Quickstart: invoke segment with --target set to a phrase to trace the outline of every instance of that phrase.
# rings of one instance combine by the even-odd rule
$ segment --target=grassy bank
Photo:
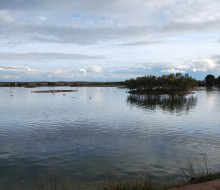
[[[74,186],[70,185],[69,186],[68,180],[58,181],[53,176],[49,178],[45,178],[40,180],[39,181],[35,186],[30,188],[30,190],[76,190],[74,189],[81,190],[85,190],[83,189],[90,190],[168,190],[173,188],[178,187],[184,186],[189,184],[193,184],[220,179],[220,173],[214,173],[212,174],[203,175],[201,176],[196,178],[192,177],[189,182],[188,180],[187,180],[181,183],[169,183],[165,184],[155,183],[151,181],[151,179],[145,176],[141,177],[137,177],[125,180],[121,179],[111,180],[107,180],[102,184],[94,186],[93,185],[85,187],[83,184],[78,184]],[[28,189],[20,186],[21,187],[17,189],[25,190]]]
[[[220,179],[220,172],[212,172],[211,169],[208,157],[204,152],[201,146],[201,154],[202,156],[200,160],[193,161],[189,161],[185,164],[183,166],[179,166],[179,170],[182,175],[182,180],[177,182],[178,181],[167,181],[167,183],[163,183],[152,181],[153,177],[150,172],[145,171],[141,176],[130,177],[122,179],[123,178],[118,178],[112,179],[108,178],[101,183],[96,185],[92,184],[91,185],[87,184],[83,184],[83,183],[70,178],[57,178],[56,174],[52,173],[48,174],[48,175],[35,180],[37,183],[34,185],[26,185],[26,179],[27,175],[24,170],[24,169],[18,173],[16,177],[17,181],[17,190],[166,190],[187,185],[210,181]]]
[[[173,182],[168,181],[166,184],[152,181],[150,173],[145,173],[145,175],[123,179],[119,178],[114,180],[110,179],[105,180],[104,182],[98,185],[85,185],[81,183],[76,183],[76,185],[72,185],[69,183],[71,179],[58,180],[55,174],[50,174],[45,177],[39,179],[37,183],[33,187],[27,188],[25,185],[25,180],[20,176],[18,183],[18,190],[73,190],[77,189],[78,190],[166,190],[187,185],[189,184],[193,184],[220,179],[220,173],[216,172],[212,173],[207,159],[204,155],[202,164],[198,162],[189,161],[185,166],[179,168],[182,173],[183,179],[181,182]]]

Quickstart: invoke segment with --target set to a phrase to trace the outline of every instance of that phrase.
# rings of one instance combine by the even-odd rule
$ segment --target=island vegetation
[[[32,93],[55,93],[68,92],[77,92],[77,90],[41,90],[39,91],[32,91]]]
[[[134,94],[152,94],[159,95],[163,94],[174,95],[184,95],[188,93],[193,89],[198,86],[198,84],[196,80],[187,74],[184,75],[180,73],[176,73],[176,74],[163,75],[158,77],[153,75],[138,77],[134,79],[130,79],[125,81],[125,85],[130,89],[129,93]]]

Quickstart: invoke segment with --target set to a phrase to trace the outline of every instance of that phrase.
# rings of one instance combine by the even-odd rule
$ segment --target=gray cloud
[[[7,22],[5,23],[10,23],[14,21],[13,17],[10,15],[11,14],[6,11],[0,11],[0,21]]]
[[[3,66],[5,65],[1,66],[0,64],[0,71],[14,71],[12,72],[17,71],[33,71],[33,69],[29,68],[31,67],[25,66]]]
[[[0,70],[11,70],[16,69],[16,67],[10,66],[0,66]]]
[[[152,1],[150,0],[146,0],[132,1],[128,3],[126,0],[94,0],[90,1],[82,0],[81,1],[75,0],[66,0],[62,1],[58,0],[9,0],[5,1],[1,1],[0,4],[1,9],[6,10],[10,10],[29,11],[33,12],[33,10],[38,11],[51,11],[68,12],[85,14],[90,15],[101,15],[110,16],[114,18],[114,16],[120,20],[130,20],[130,23],[134,21],[139,21],[141,22],[151,20],[155,21],[156,15],[157,15],[169,18],[171,17],[177,20],[189,20],[189,16],[192,20],[197,21],[201,19],[199,18],[214,19],[210,12],[214,13],[219,12],[218,8],[219,4],[219,0],[212,0],[212,2],[205,0],[186,0],[182,1],[170,0],[156,0]]]
[[[23,10],[27,9],[27,10],[31,8],[33,9],[37,9],[41,7],[40,5],[40,1],[42,0],[32,0],[28,1],[24,0],[8,0],[6,1],[0,1],[0,9],[3,10]]]
[[[220,6],[219,1],[214,0],[207,5],[208,0],[195,0],[194,2],[187,0],[183,3],[172,0],[168,0],[165,2],[161,0],[153,1],[146,1],[142,0],[129,3],[124,0],[115,0],[109,1],[98,0],[94,2],[70,0],[61,1],[57,0],[40,0],[34,1],[14,0],[0,2],[0,7],[2,7],[2,20],[14,20],[18,22],[8,23],[1,26],[1,34],[9,36],[17,36],[35,40],[41,42],[60,43],[89,44],[111,40],[116,40],[125,39],[125,45],[139,45],[148,43],[146,40],[142,42],[137,39],[139,37],[146,37],[151,38],[153,36],[180,34],[188,32],[217,32],[220,26],[220,15],[216,10],[216,5]],[[133,38],[133,44],[127,41]],[[11,11],[15,9],[18,11]]]
[[[178,33],[185,32],[204,32],[213,32],[217,30],[220,26],[220,19],[215,19],[217,20],[210,21],[192,22],[193,21],[177,22],[173,22],[163,27],[161,27],[161,32],[180,32]]]
[[[83,44],[81,45],[87,44],[91,44],[108,40],[112,40],[125,39],[132,36],[137,35],[142,36],[146,34],[152,30],[153,29],[142,27],[133,26],[121,27],[117,27],[111,28],[113,27],[99,28],[80,28],[52,26],[35,26],[31,27],[26,27],[29,32],[35,31],[38,35],[45,36],[42,38],[35,38],[36,40],[39,39],[42,41],[47,41],[51,42],[51,36],[53,36],[54,40],[52,40],[53,42],[58,43],[70,43]],[[48,35],[49,39],[47,37]]]
[[[214,60],[212,59],[205,58],[203,59],[199,59],[190,61],[192,62],[192,66],[191,70],[195,72],[201,71],[202,72],[206,72],[206,71],[215,69],[217,66]]]
[[[27,78],[31,76],[32,77],[41,76],[38,74],[40,74],[38,70],[32,68],[24,65],[19,66],[15,66],[11,65],[9,66],[1,65],[0,68],[0,80],[5,81],[10,81],[15,80],[19,81],[23,79]]]
[[[40,60],[44,59],[51,60],[73,60],[78,59],[76,60],[87,59],[103,59],[106,57],[102,56],[95,56],[79,54],[74,54],[56,53],[38,53],[34,52],[36,53],[24,53],[20,54],[16,53],[0,53],[0,60],[26,60],[24,61],[31,60]]]
[[[118,44],[116,45],[127,46],[134,46],[145,45],[156,44],[160,44],[165,42],[161,40],[151,40],[147,41],[143,40],[144,41],[137,41],[128,43],[124,43]]]
[[[22,25],[18,25],[14,28],[9,28],[5,31],[5,35],[24,35],[36,41],[58,43],[72,43],[82,45],[86,44],[90,44],[112,40],[130,40],[131,36],[135,39],[141,37],[149,36],[154,37],[160,37],[160,35],[164,35],[168,36],[176,34],[195,32],[201,33],[202,32],[215,32],[220,26],[220,20],[214,20],[216,21],[194,23],[189,21],[180,23],[176,22],[169,23],[169,24],[161,27],[155,26],[137,26],[133,25],[121,27],[109,27],[87,28],[79,28],[67,26],[40,25],[28,25],[30,24]],[[125,43],[125,45],[138,45],[148,43],[159,43],[160,40],[156,41],[151,40],[147,41],[139,41],[132,43]]]

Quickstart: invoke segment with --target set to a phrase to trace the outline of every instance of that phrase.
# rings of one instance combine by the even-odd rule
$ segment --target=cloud
[[[46,75],[47,75],[48,78],[74,78],[76,76],[76,72],[72,70],[66,70],[59,69],[52,71],[43,73]]]
[[[218,62],[219,65],[220,63],[220,54],[215,54],[212,58],[217,62]]]
[[[28,1],[22,0],[9,0],[5,1],[0,1],[0,9],[15,10],[23,10],[28,9],[32,7],[34,9],[36,9],[40,7],[38,6],[40,2],[40,0],[31,0],[27,2]]]
[[[181,73],[190,72],[188,71],[198,72],[202,72],[213,71],[216,69],[220,70],[220,55],[214,55],[214,56],[210,58],[196,59],[195,59],[182,63],[169,64],[166,69],[161,70],[161,72],[176,73],[180,72]]]
[[[48,78],[65,79],[71,79],[80,77],[90,75],[91,77],[96,76],[93,74],[101,73],[103,70],[100,66],[94,65],[92,66],[91,66],[85,69],[73,70],[69,69],[65,70],[66,69],[57,69],[52,71],[46,72],[43,74],[47,75]]]
[[[80,69],[80,71],[79,69],[80,73],[85,74],[87,73],[87,70],[85,69]]]
[[[70,60],[79,59],[77,60],[86,59],[102,59],[106,57],[102,56],[92,55],[76,54],[58,53],[39,53],[33,52],[35,53],[0,53],[0,60],[26,60],[24,61],[31,60],[40,60],[44,59],[49,60]]]
[[[12,23],[14,20],[10,13],[7,11],[0,11],[0,21],[3,21],[7,23]]]
[[[0,2],[3,14],[3,18],[9,21],[12,16],[16,18],[17,22],[14,22],[9,28],[7,25],[1,26],[7,28],[5,35],[12,35],[26,38],[40,42],[61,43],[71,43],[85,45],[111,40],[119,41],[124,38],[125,45],[144,45],[150,43],[158,43],[150,38],[162,35],[167,35],[182,34],[188,32],[218,32],[220,25],[220,16],[219,11],[215,8],[220,6],[219,0],[213,0],[211,3],[207,0],[196,0],[192,2],[191,0],[182,1],[170,0],[165,1],[161,0],[151,1],[139,0],[128,3],[124,0],[115,0],[109,1],[97,0],[96,3],[84,0],[80,1],[72,0],[61,1],[57,0],[31,0],[27,3],[23,0],[11,0],[6,2]],[[139,37],[145,37],[145,40],[139,40]],[[146,36],[150,41],[146,40]],[[132,38],[134,42],[130,42]]]
[[[165,42],[161,40],[147,40],[149,41],[144,40],[142,41],[138,41],[126,43],[117,44],[119,45],[126,46],[134,46],[145,45],[156,44],[160,44]]]
[[[209,70],[211,70],[215,68],[216,66],[216,62],[215,64],[214,60],[206,58],[204,59],[192,60],[193,67],[192,70],[194,72],[199,72],[197,71],[205,72]]]
[[[7,81],[17,80],[17,81],[21,80],[22,82],[22,79],[26,79],[27,77],[40,76],[41,73],[36,69],[32,68],[28,66],[23,65],[19,66],[12,66],[14,65],[7,66],[1,65],[0,68],[0,80]]]
[[[180,23],[176,22],[170,22],[164,26],[146,25],[137,25],[115,26],[107,26],[103,27],[99,26],[95,27],[75,27],[67,25],[57,25],[47,24],[43,25],[29,23],[20,25],[15,25],[14,28],[8,29],[6,35],[19,35],[19,36],[23,35],[30,39],[38,42],[61,43],[71,43],[81,45],[93,44],[102,42],[106,42],[110,41],[116,44],[118,40],[123,40],[125,45],[142,45],[151,43],[160,43],[161,34],[167,36],[180,34],[194,32],[199,32],[197,33],[206,32],[216,32],[220,25],[220,19],[211,22],[207,22],[193,23],[189,21],[184,22]],[[149,36],[147,42],[146,40],[133,42],[127,42],[132,38],[137,39]],[[156,38],[157,36],[158,40],[153,40],[150,38]]]
[[[93,66],[88,67],[87,72],[90,73],[98,73],[102,72],[103,69],[99,66],[95,65],[91,65]]]
[[[97,22],[97,18],[104,19],[104,23],[106,22],[114,24],[123,24],[128,25],[128,23],[137,25],[141,23],[147,23],[152,24],[152,22],[159,25],[163,22],[176,21],[181,22],[191,20],[194,22],[199,22],[202,20],[207,20],[209,21],[218,18],[219,9],[218,11],[219,1],[217,0],[212,0],[211,2],[208,0],[186,0],[182,1],[172,0],[156,0],[152,1],[146,0],[140,0],[129,2],[129,3],[125,0],[98,0],[94,1],[80,0],[82,1],[74,0],[67,0],[63,1],[57,0],[28,0],[28,4],[26,0],[8,0],[6,1],[1,1],[0,4],[1,9],[6,10],[19,11],[40,12],[59,12],[62,17],[65,12],[67,14],[72,13],[73,18],[80,19],[86,17],[86,20],[80,20],[84,22],[93,20],[93,22]]]
[[[9,81],[14,80],[19,80],[20,78],[21,77],[16,75],[10,74],[1,74],[0,79],[3,80]]]
[[[34,71],[34,70],[27,66],[0,66],[0,71]]]
[[[79,72],[83,74],[90,73],[101,73],[103,71],[102,67],[96,65],[92,65],[86,68],[83,68],[78,71],[81,71]]]
[[[166,70],[167,69],[163,70],[160,72],[169,73],[185,73],[185,70],[173,69],[168,69]]]
[[[47,80],[51,78],[60,79],[65,79],[74,78],[77,74],[77,72],[71,70],[67,70],[55,69],[50,71],[40,70],[35,69],[28,67],[23,66],[25,67],[4,66],[0,66],[0,80],[7,81],[11,81],[16,79],[18,81],[28,81],[30,78],[32,82],[37,76],[38,80],[42,78],[43,80]],[[36,79],[35,80],[36,82]]]
[[[60,80],[62,79],[66,80],[70,80],[89,75],[90,77],[94,77],[98,74],[103,72],[103,71],[102,67],[95,65],[90,66],[84,69],[55,69],[49,70],[37,69],[27,66],[24,65],[20,66],[15,66],[11,65],[9,66],[1,65],[0,68],[0,80],[6,80],[6,79],[10,80],[17,79],[22,81],[22,79],[26,79],[36,77],[43,78],[46,80],[52,79],[56,80]]]

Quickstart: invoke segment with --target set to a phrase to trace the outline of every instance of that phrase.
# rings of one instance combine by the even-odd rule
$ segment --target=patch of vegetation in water
[[[130,79],[125,81],[125,85],[130,89],[129,93],[134,94],[139,94],[160,95],[164,94],[173,95],[185,95],[191,92],[189,91],[193,89],[198,85],[196,80],[188,75],[189,74],[182,75],[181,73],[177,73],[175,74],[163,75],[158,77],[153,75],[147,76],[139,77],[135,79]]]
[[[77,92],[77,90],[43,90],[41,91],[32,91],[32,93],[55,93],[68,92]]]

